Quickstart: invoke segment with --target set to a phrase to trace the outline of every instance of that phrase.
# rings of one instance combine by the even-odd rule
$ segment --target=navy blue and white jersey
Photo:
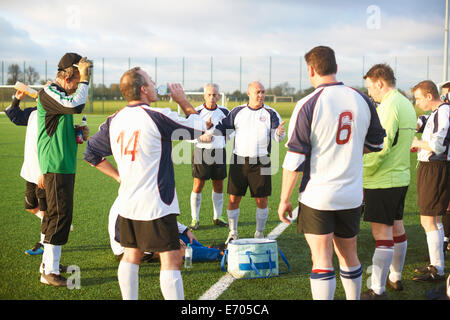
[[[419,117],[418,122],[418,127],[421,126],[422,130],[422,140],[427,141],[432,151],[419,148],[417,156],[418,160],[423,162],[436,161],[450,161],[449,153],[450,135],[449,120],[450,122],[450,105],[443,103],[427,117]]]
[[[230,111],[226,108],[222,106],[218,105],[213,109],[209,109],[203,104],[194,109],[206,123],[210,118],[213,125],[217,125],[220,121],[228,115]],[[212,149],[221,149],[226,147],[226,141],[225,136],[216,136],[211,143],[203,143],[196,140],[193,141],[197,148]]]
[[[27,181],[36,184],[38,183],[38,179],[41,173],[39,165],[37,148],[38,130],[37,111],[37,107],[21,109],[19,108],[20,100],[15,98],[10,107],[4,110],[6,114],[13,123],[20,126],[27,126],[25,140],[24,157],[24,161],[21,169],[20,176]]]
[[[108,118],[100,127],[98,132],[88,140],[84,156],[86,161],[95,166],[102,162],[106,156],[113,155],[117,166],[121,181],[116,202],[118,210],[121,216],[128,219],[146,221],[157,219],[170,214],[179,214],[179,209],[175,187],[174,171],[172,159],[172,140],[194,139],[206,131],[206,125],[197,114],[190,115],[187,119],[168,109],[152,108],[146,104],[128,105]]]
[[[281,122],[281,118],[277,111],[266,105],[264,105],[257,109],[253,109],[247,105],[242,105],[234,108],[227,116],[219,122],[214,131],[214,135],[224,135],[229,134],[234,131],[235,133],[233,153],[242,157],[258,157],[270,155],[271,147],[271,138],[278,142],[282,141],[285,136],[285,132],[281,137],[275,132]]]
[[[346,86],[340,82],[321,85],[313,92],[299,101],[294,110],[290,120],[288,132],[287,152],[283,164],[283,168],[290,171],[303,171],[300,189],[299,201],[312,208],[319,210],[344,210],[358,207],[362,204],[363,196],[363,152],[365,147],[372,151],[381,151],[383,147],[383,139],[386,134],[380,123],[375,107],[367,96],[352,88]]]

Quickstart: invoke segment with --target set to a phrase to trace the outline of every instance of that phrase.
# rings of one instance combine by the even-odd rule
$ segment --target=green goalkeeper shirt
[[[49,172],[53,173],[72,174],[76,173],[76,163],[77,147],[73,119],[73,113],[81,113],[85,105],[87,99],[89,86],[87,82],[80,82],[76,92],[72,95],[68,95],[64,89],[54,82],[39,92],[37,107],[38,113],[38,158],[42,175]]]
[[[383,150],[379,152],[364,155],[363,166],[363,186],[367,189],[380,189],[408,186],[410,182],[410,148],[415,133],[416,125],[416,114],[413,106],[409,100],[396,89],[385,95],[377,109],[381,124],[387,133],[383,143]]]

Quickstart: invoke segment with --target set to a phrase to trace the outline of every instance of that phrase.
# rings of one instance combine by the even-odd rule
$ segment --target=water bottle
[[[82,121],[77,130],[76,138],[76,142],[79,144],[82,144],[83,142],[83,130],[87,125],[86,116],[83,116]]]
[[[23,92],[29,96],[35,99],[38,97],[38,92],[27,85],[21,82],[17,81],[15,85],[14,84],[14,89],[18,90]]]
[[[191,268],[192,266],[192,254],[193,256],[192,247],[190,245],[189,243],[185,251],[185,268]]]
[[[168,94],[168,89],[167,85],[160,85],[159,87],[158,85],[156,92],[157,90],[157,94],[163,96]]]

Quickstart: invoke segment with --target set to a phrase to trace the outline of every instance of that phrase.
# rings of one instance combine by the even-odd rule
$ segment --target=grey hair
[[[208,87],[212,87],[218,90],[216,91],[219,91],[219,86],[217,84],[213,83],[207,83],[204,87],[204,93],[206,92],[206,88]]]

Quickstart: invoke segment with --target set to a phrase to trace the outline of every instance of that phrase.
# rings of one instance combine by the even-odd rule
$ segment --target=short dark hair
[[[425,95],[429,93],[432,95],[433,99],[440,99],[440,97],[437,86],[436,85],[433,81],[428,80],[424,80],[415,85],[411,90],[412,94],[413,93],[417,90],[420,89],[423,95]]]
[[[369,78],[373,81],[381,80],[385,81],[388,85],[395,87],[396,83],[396,79],[393,70],[388,64],[384,63],[382,64],[377,64],[371,67],[368,72],[364,75],[363,79],[365,79]]]
[[[334,51],[330,47],[322,46],[317,46],[309,51],[309,52],[305,54],[305,60],[308,65],[313,67],[315,71],[321,76],[324,76],[337,73],[337,67],[335,55]]]
[[[138,100],[141,98],[141,87],[148,85],[143,75],[137,71],[141,71],[140,67],[135,67],[125,72],[122,76],[120,80],[120,90],[123,96],[127,101]]]

